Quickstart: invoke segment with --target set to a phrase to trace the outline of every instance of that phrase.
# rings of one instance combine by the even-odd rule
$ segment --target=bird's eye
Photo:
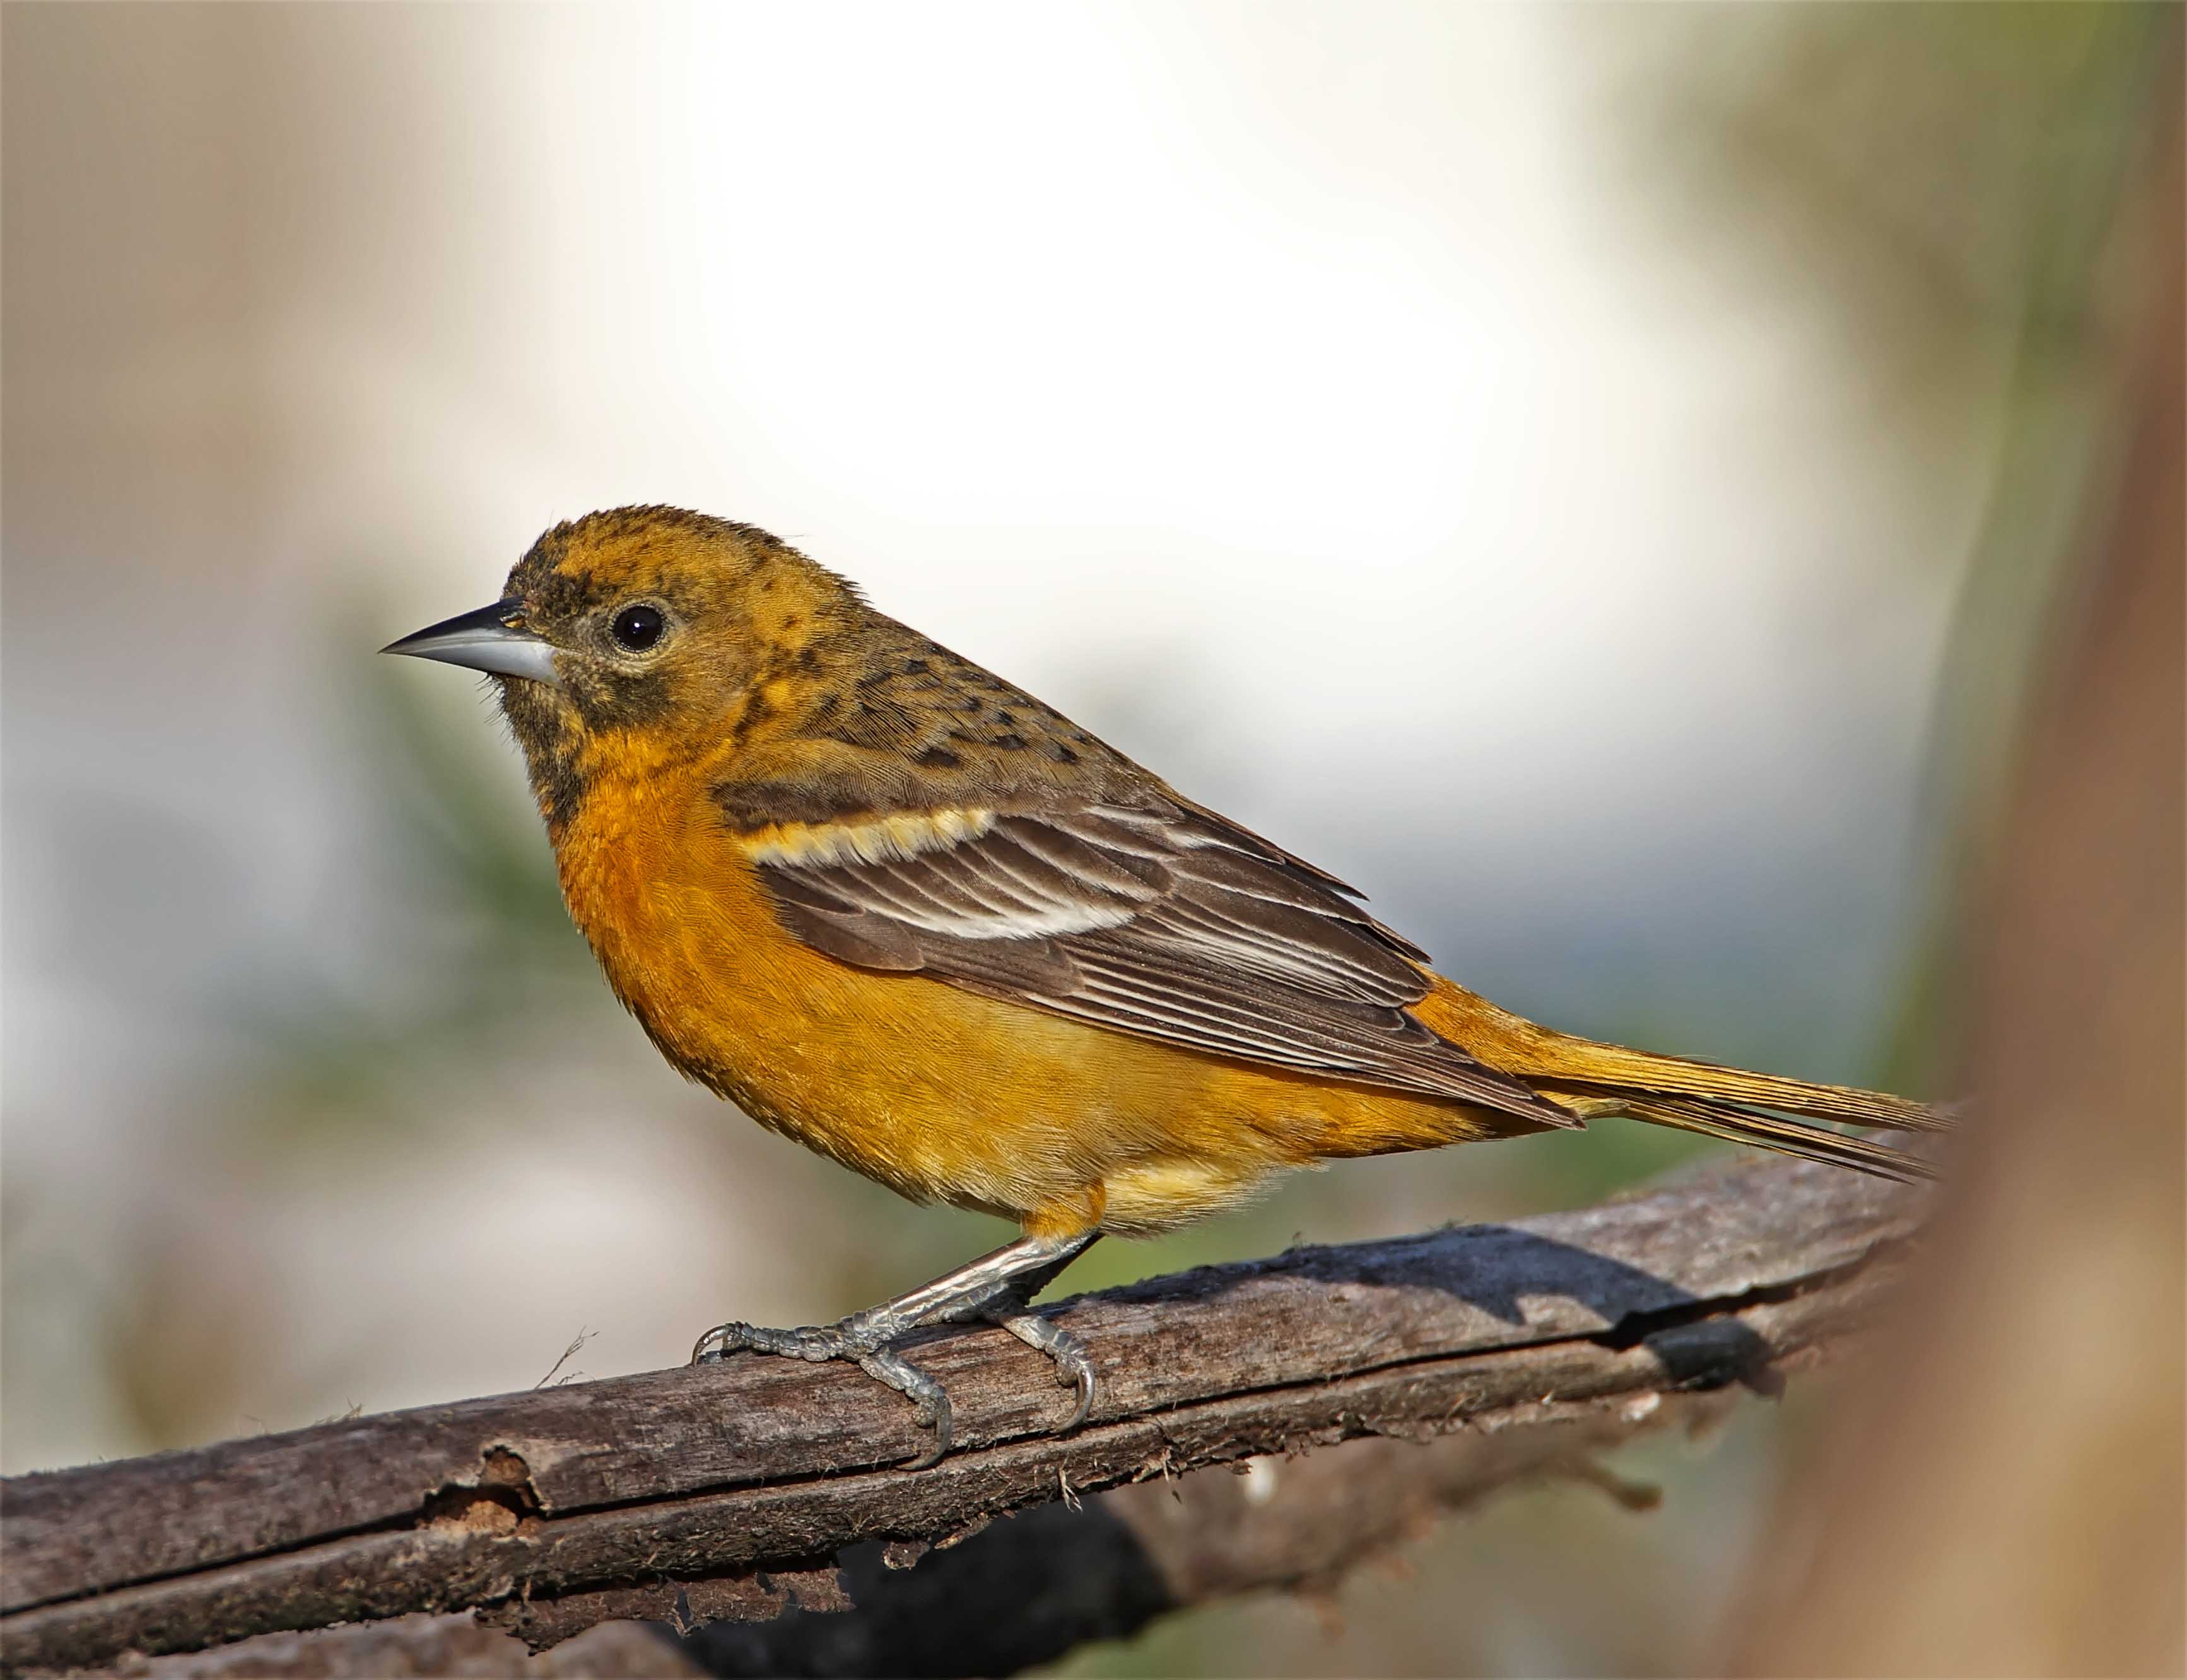
[[[657,608],[645,604],[635,604],[621,609],[611,621],[610,633],[621,647],[633,652],[640,652],[650,649],[659,641],[666,627],[664,616]]]

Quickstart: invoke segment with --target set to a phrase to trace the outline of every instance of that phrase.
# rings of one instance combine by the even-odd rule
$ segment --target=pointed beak
[[[487,672],[558,685],[552,645],[522,626],[522,603],[504,599],[483,609],[436,623],[389,644],[381,652],[434,660]]]

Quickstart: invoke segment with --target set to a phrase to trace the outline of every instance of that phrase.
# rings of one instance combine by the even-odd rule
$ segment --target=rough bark
[[[273,1631],[480,1608],[543,1645],[611,1618],[765,1620],[794,1603],[818,1609],[845,1603],[836,1555],[859,1542],[944,1542],[1009,1511],[1112,1486],[1369,1435],[1423,1437],[1469,1425],[1488,1431],[1597,1419],[1654,1395],[1743,1384],[1764,1389],[1858,1327],[1891,1284],[1923,1202],[1920,1194],[1809,1164],[1770,1161],[1734,1165],[1593,1210],[1197,1271],[1063,1304],[1062,1318],[1097,1351],[1103,1386],[1089,1424],[1065,1438],[1049,1434],[1069,1409],[1043,1361],[998,1330],[945,1333],[917,1351],[954,1396],[961,1448],[923,1473],[893,1468],[923,1446],[908,1404],[851,1369],[760,1357],[468,1402],[7,1482],[0,1558],[0,1632],[9,1670],[110,1664],[127,1653],[183,1652]]]
[[[996,1521],[953,1548],[864,1542],[840,1559],[848,1611],[791,1610],[764,1621],[717,1621],[678,1634],[676,1623],[603,1622],[537,1655],[492,1621],[464,1614],[423,1615],[324,1630],[264,1635],[197,1653],[127,1660],[105,1673],[136,1680],[378,1680],[450,1674],[534,1680],[562,1676],[920,1676],[1006,1674],[1054,1660],[1089,1641],[1126,1638],[1168,1612],[1268,1590],[1330,1597],[1353,1570],[1423,1537],[1444,1517],[1519,1485],[1557,1478],[1583,1480],[1634,1509],[1653,1506],[1656,1490],[1619,1481],[1598,1464],[1598,1455],[1644,1431],[1709,1427],[1743,1396],[1736,1387],[1679,1395],[1643,1394],[1547,1428],[1469,1429],[1422,1441],[1368,1437],[1293,1458],[1252,1459],[1033,1508]]]

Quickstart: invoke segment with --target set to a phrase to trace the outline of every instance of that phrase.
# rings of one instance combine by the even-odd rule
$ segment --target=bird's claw
[[[732,1352],[750,1346],[749,1334],[754,1327],[740,1323],[733,1322],[712,1328],[702,1334],[694,1344],[689,1361],[692,1364],[718,1363]]]
[[[1077,1368],[1071,1368],[1059,1360],[1056,1377],[1060,1385],[1077,1388],[1077,1403],[1072,1415],[1063,1427],[1062,1433],[1073,1432],[1087,1420],[1095,1397],[1096,1385],[1095,1374],[1090,1358],[1082,1353]]]
[[[1077,1389],[1077,1402],[1073,1413],[1058,1432],[1069,1433],[1081,1425],[1089,1415],[1096,1389],[1095,1371],[1089,1352],[1081,1340],[1041,1314],[1029,1312],[996,1314],[993,1321],[1032,1347],[1047,1355],[1054,1362],[1055,1379],[1060,1386]]]
[[[904,1469],[926,1469],[946,1455],[953,1441],[953,1418],[947,1394],[939,1382],[887,1346],[888,1327],[866,1323],[855,1315],[831,1326],[771,1328],[734,1321],[707,1331],[693,1347],[692,1364],[718,1363],[734,1351],[747,1351],[819,1363],[838,1360],[853,1362],[874,1379],[904,1395],[914,1402],[918,1424],[934,1431],[936,1442],[930,1451],[903,1464]]]
[[[819,1363],[839,1358],[855,1358],[862,1351],[844,1332],[842,1326],[810,1326],[779,1329],[734,1322],[716,1327],[702,1335],[694,1347],[690,1363],[716,1363],[734,1351],[748,1350]]]

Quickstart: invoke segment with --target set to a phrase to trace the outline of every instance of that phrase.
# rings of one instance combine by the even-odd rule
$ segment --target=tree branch
[[[766,1621],[713,1621],[679,1636],[676,1622],[602,1621],[538,1658],[503,1628],[511,1607],[258,1636],[205,1651],[129,1660],[102,1672],[118,1680],[236,1680],[275,1674],[294,1680],[383,1680],[452,1674],[541,1680],[549,1676],[827,1677],[1006,1675],[1055,1659],[1090,1641],[1127,1638],[1160,1615],[1267,1590],[1330,1598],[1354,1568],[1425,1537],[1444,1517],[1518,1484],[1555,1479],[1584,1480],[1632,1508],[1652,1507],[1657,1490],[1621,1481],[1601,1469],[1597,1456],[1647,1430],[1712,1427],[1738,1401],[1734,1386],[1705,1392],[1636,1396],[1547,1428],[1466,1429],[1423,1441],[1368,1436],[1296,1458],[1258,1458],[1032,1508],[997,1520],[960,1545],[928,1549],[875,1541],[850,1548],[838,1560],[849,1611],[789,1610]],[[584,1610],[583,1599],[563,1599],[557,1610]]]
[[[1003,1513],[1092,1490],[1366,1434],[1421,1437],[1467,1425],[1493,1430],[1591,1419],[1667,1391],[1773,1384],[1856,1327],[1897,1269],[1896,1245],[1914,1229],[1921,1194],[1821,1166],[1775,1160],[1734,1165],[1588,1211],[1201,1270],[1064,1304],[1059,1313],[1095,1351],[1103,1386],[1089,1424],[1067,1438],[1048,1435],[1070,1409],[1043,1359],[998,1330],[941,1333],[916,1355],[952,1391],[961,1448],[926,1472],[892,1469],[923,1445],[908,1405],[852,1369],[758,1357],[365,1418],[144,1459],[14,1479],[0,1486],[0,1632],[9,1671],[110,1663],[126,1652],[183,1652],[261,1632],[481,1607],[542,1644],[610,1618],[766,1620],[794,1603],[821,1610],[843,1603],[835,1554],[862,1541],[949,1543]]]
[[[1738,1389],[1635,1396],[1572,1408],[1553,1426],[1466,1429],[1425,1441],[1366,1437],[1298,1457],[1256,1458],[1164,1481],[1116,1487],[1074,1509],[1058,1501],[999,1520],[956,1548],[927,1553],[913,1569],[891,1568],[887,1548],[869,1542],[842,1555],[841,1579],[854,1608],[837,1614],[795,1610],[765,1622],[713,1621],[672,1642],[697,1672],[717,1677],[1007,1675],[1054,1660],[1088,1642],[1128,1638],[1160,1615],[1268,1590],[1329,1600],[1354,1568],[1425,1536],[1443,1517],[1521,1482],[1560,1478],[1588,1481],[1629,1507],[1652,1507],[1658,1490],[1622,1481],[1599,1467],[1598,1455],[1644,1431],[1710,1425],[1731,1407]],[[626,1622],[582,1637],[600,1641]]]

